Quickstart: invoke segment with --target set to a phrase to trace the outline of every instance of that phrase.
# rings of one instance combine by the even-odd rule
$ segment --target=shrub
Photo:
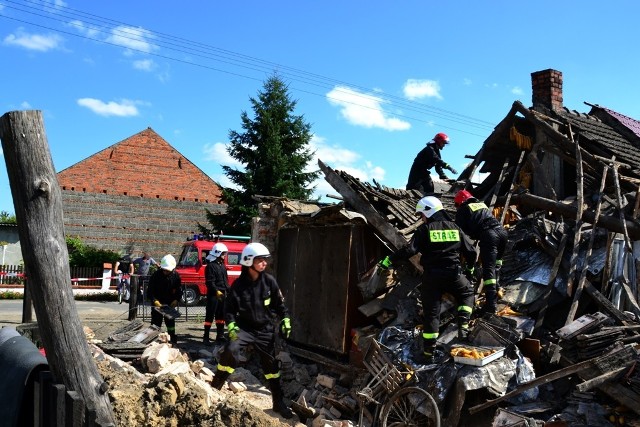
[[[114,251],[99,249],[86,245],[81,241],[79,237],[66,237],[66,242],[69,255],[69,263],[71,267],[102,267],[104,262],[109,262],[114,263],[120,259],[121,255]]]

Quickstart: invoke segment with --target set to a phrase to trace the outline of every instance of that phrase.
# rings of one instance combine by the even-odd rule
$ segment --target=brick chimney
[[[531,73],[532,85],[532,101],[534,110],[546,109],[554,111],[559,111],[563,106],[563,81],[562,72],[551,69],[539,71]]]

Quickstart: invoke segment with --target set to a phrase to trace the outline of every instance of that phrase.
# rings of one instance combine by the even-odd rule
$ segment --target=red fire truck
[[[209,253],[217,242],[223,243],[228,247],[228,252],[225,258],[225,263],[228,275],[229,282],[230,286],[240,274],[241,266],[239,262],[242,250],[249,243],[250,237],[244,236],[213,235],[206,237],[202,235],[195,235],[191,237],[182,245],[182,252],[178,260],[176,270],[180,275],[182,283],[185,287],[183,297],[183,303],[190,305],[196,305],[207,293],[205,282],[205,274],[206,258]]]

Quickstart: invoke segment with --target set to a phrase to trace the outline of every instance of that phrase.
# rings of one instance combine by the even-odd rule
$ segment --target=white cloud
[[[75,28],[79,32],[84,35],[90,38],[97,38],[100,32],[96,27],[87,26],[85,23],[79,20],[72,20],[66,25]]]
[[[468,78],[464,78],[463,81],[463,85],[468,86],[472,85],[472,80]]]
[[[119,26],[112,29],[111,35],[106,38],[106,41],[132,50],[149,53],[158,49],[158,46],[154,45],[151,41],[154,37],[151,32],[140,27]]]
[[[376,166],[368,161],[361,162],[361,155],[351,150],[341,147],[337,144],[329,145],[324,138],[314,135],[310,142],[310,149],[316,153],[307,168],[309,171],[318,169],[318,158],[333,169],[344,171],[362,181],[370,181],[375,178],[378,181],[384,180],[385,175],[385,171],[382,167]],[[328,184],[324,178],[324,174],[321,173],[320,177],[311,185],[316,187],[315,193],[317,197],[322,197],[328,193],[336,194],[336,191]]]
[[[92,98],[82,98],[77,100],[78,105],[85,107],[99,115],[107,117],[114,116],[123,117],[138,116],[139,112],[136,106],[139,102],[124,99],[119,102],[109,101],[111,102],[105,103],[104,101]]]
[[[522,89],[520,87],[516,86],[511,89],[511,93],[517,95],[522,95],[524,93]]]
[[[213,161],[220,164],[225,166],[236,167],[244,169],[244,165],[234,158],[228,154],[227,150],[228,144],[218,142],[216,143],[211,143],[205,144],[203,150],[205,154],[204,160],[209,161]]]
[[[331,105],[340,107],[340,114],[351,124],[371,128],[380,128],[391,131],[402,130],[408,130],[411,125],[407,122],[390,116],[381,108],[384,101],[380,98],[372,95],[359,92],[343,86],[337,86],[325,95]]]
[[[20,108],[24,110],[28,110],[32,109],[31,104],[29,102],[25,101],[24,100],[21,104],[20,102]]]
[[[406,98],[413,100],[425,98],[433,98],[442,99],[440,92],[441,89],[438,81],[430,80],[408,79],[403,88],[403,92]]]
[[[143,60],[137,60],[133,61],[133,65],[134,69],[140,70],[143,71],[152,71],[156,66],[155,62],[151,59],[145,59]]]
[[[15,33],[9,35],[4,38],[3,43],[5,45],[22,47],[26,49],[44,52],[54,49],[61,49],[62,47],[63,38],[55,34],[32,34],[25,32],[23,28],[18,28]]]

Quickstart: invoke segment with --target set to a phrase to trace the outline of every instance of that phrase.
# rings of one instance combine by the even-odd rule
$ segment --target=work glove
[[[285,339],[290,337],[291,331],[290,319],[286,317],[281,320],[280,327],[280,331],[282,335]]]
[[[472,265],[472,267],[465,267],[464,272],[464,273],[466,277],[469,281],[474,282],[475,280],[474,271],[475,273],[475,269]]]
[[[162,305],[158,300],[154,300],[154,306],[157,307],[161,307]]]
[[[236,322],[232,322],[228,324],[228,336],[231,341],[235,341],[238,337],[238,333],[240,329],[235,323]]]
[[[224,294],[222,291],[218,290],[216,290],[216,297],[218,300],[223,299],[221,298],[225,295]]]
[[[379,269],[386,270],[392,266],[392,262],[389,257],[390,256],[386,256],[385,258],[379,261],[377,265],[378,265]]]
[[[176,308],[178,306],[178,302],[177,300],[173,300],[170,305],[171,307]]]
[[[448,170],[454,174],[457,174],[457,172],[451,165],[447,163],[443,167]]]

